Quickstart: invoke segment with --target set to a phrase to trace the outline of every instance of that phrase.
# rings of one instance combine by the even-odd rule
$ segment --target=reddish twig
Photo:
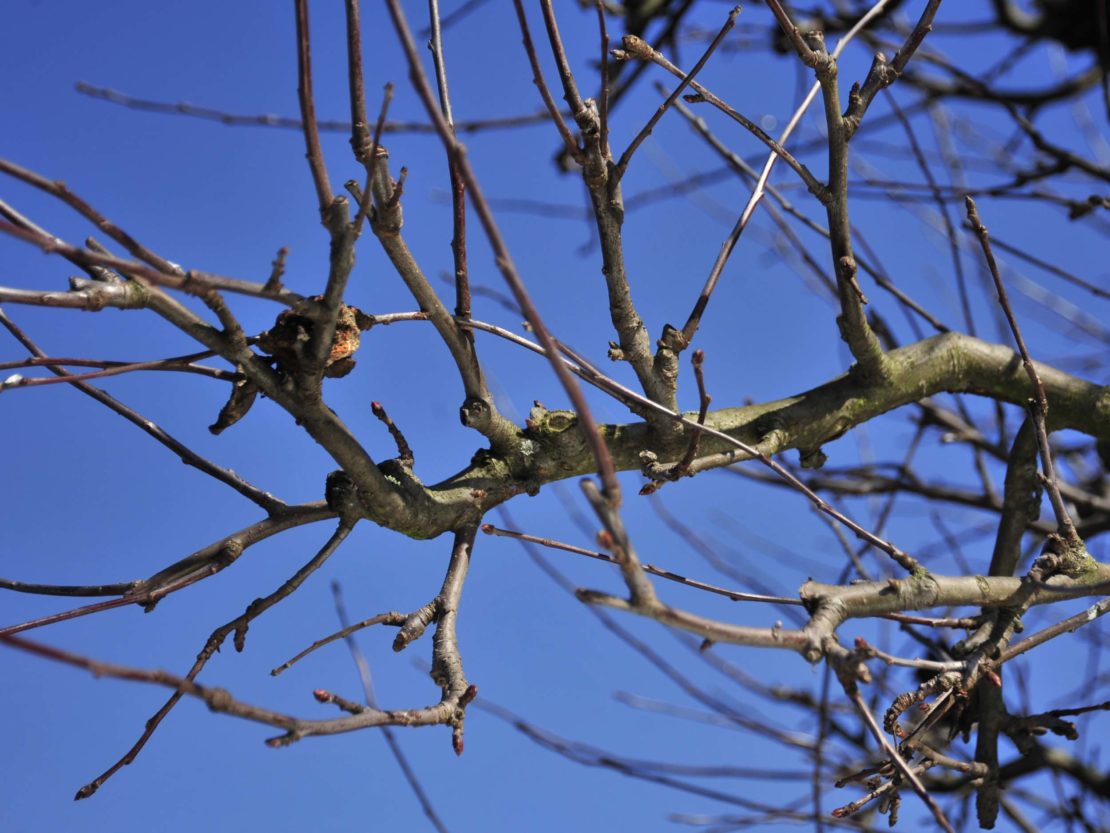
[[[699,395],[699,410],[697,422],[700,427],[704,425],[712,398],[707,392],[705,384],[703,367],[704,361],[704,353],[703,349],[696,349],[692,355],[691,360]],[[691,429],[690,442],[686,453],[673,472],[676,478],[686,476],[689,470],[690,465],[696,457],[702,432],[700,428]]]
[[[571,114],[576,120],[585,108],[585,104],[578,90],[560,34],[551,0],[540,0],[540,6],[549,42],[559,78],[564,91],[564,99],[570,110]]]
[[[313,97],[310,41],[309,32],[308,0],[295,0],[297,41],[298,99],[302,117],[302,127],[306,148],[306,155],[316,191],[319,208],[322,216],[327,210],[334,199],[324,161],[320,144]]]
[[[581,151],[549,89],[546,85],[529,29],[521,0],[513,0],[525,50],[533,73],[533,81],[540,94],[548,114],[558,130],[571,157],[577,160],[581,158]]]
[[[469,318],[471,309],[471,298],[467,257],[466,230],[466,201],[465,184],[458,169],[456,158],[449,154],[448,161],[451,195],[453,230],[451,245],[453,259],[456,297],[455,316]],[[441,109],[445,121],[454,133],[454,118],[449,93],[445,60],[443,51],[442,32],[438,0],[429,0],[429,10],[431,38],[428,45],[432,53]],[[465,336],[470,337],[469,331],[464,331]]]
[[[404,435],[389,416],[383,406],[375,400],[371,404],[372,414],[384,424],[394,440],[398,450],[398,459],[404,464],[410,466],[414,463],[414,454]]]
[[[362,160],[366,157],[370,134],[367,119],[362,60],[360,7],[358,0],[345,0],[345,10],[349,101],[351,116],[351,132],[350,143],[356,159]],[[307,40],[307,20],[305,26],[305,36]],[[307,47],[304,61],[308,61]]]
[[[159,256],[141,244],[133,237],[103,215],[78,195],[69,190],[63,181],[51,181],[34,172],[6,160],[0,159],[0,171],[55,197],[73,209],[122,246],[132,255],[148,264],[161,273],[181,275],[185,272],[181,267]]]

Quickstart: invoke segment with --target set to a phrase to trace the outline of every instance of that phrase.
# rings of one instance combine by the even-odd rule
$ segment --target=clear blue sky
[[[179,4],[8,1],[0,34],[0,155],[67,184],[155,251],[184,266],[262,280],[278,247],[289,246],[288,285],[306,294],[322,288],[328,256],[299,133],[135,112],[78,95],[77,80],[167,102],[188,101],[234,112],[297,114],[292,4],[252,0]],[[378,732],[311,740],[275,752],[261,742],[273,732],[182,703],[138,759],[88,801],[73,803],[71,794],[127,750],[165,694],[4,650],[0,708],[7,728],[0,758],[0,828],[17,833],[236,830],[423,830],[426,824]],[[35,582],[92,583],[138,579],[258,517],[257,508],[199,474],[94,402],[62,386],[7,392],[0,400],[4,463],[0,475],[0,575]],[[461,613],[460,640],[467,673],[486,698],[553,732],[629,756],[688,763],[789,767],[799,763],[749,734],[632,709],[613,698],[616,691],[690,707],[693,702],[534,566],[512,541],[479,538]],[[450,830],[651,830],[669,828],[668,813],[726,813],[729,805],[583,768],[540,749],[504,723],[472,709],[465,755],[456,760],[444,727],[397,733]],[[344,648],[336,644],[276,680],[267,670],[337,626],[328,581],[342,581],[352,617],[417,608],[437,593],[450,542],[416,542],[364,525],[299,593],[252,625],[243,655],[226,648],[201,676],[247,700],[309,716],[330,714],[310,696],[320,686],[358,698],[358,678]],[[828,303],[800,281],[760,220],[738,247],[704,322],[706,373],[716,406],[783,397],[835,377],[848,366]],[[326,397],[378,460],[393,456],[389,438],[368,412],[379,399],[410,438],[422,480],[432,483],[463,467],[481,443],[456,420],[462,392],[446,352],[426,324],[401,324],[369,333],[352,376],[326,383]],[[255,547],[233,568],[162,603],[151,615],[127,608],[37,631],[33,637],[101,659],[183,673],[211,630],[281,583],[325,541],[332,529],[319,524]],[[135,374],[102,386],[209,457],[292,503],[320,499],[330,461],[278,408],[261,400],[245,421],[216,438],[206,432],[227,392],[210,381]],[[787,596],[808,576],[833,581],[844,565],[835,540],[798,497],[712,473],[661,492],[661,500],[739,565]],[[653,337],[667,321],[680,326],[747,191],[731,178],[688,198],[669,198],[628,212],[627,241],[633,292]],[[586,220],[546,218],[507,209],[498,215],[518,265],[550,329],[600,363],[611,334],[597,255]],[[509,2],[494,0],[447,33],[447,57],[457,120],[532,113],[538,108]],[[5,310],[52,355],[138,360],[189,352],[192,343],[149,314],[111,310],[95,315],[9,306]],[[955,285],[943,238],[928,228],[931,213],[860,199],[854,219],[895,279],[945,321],[958,322]],[[548,124],[465,138],[487,196],[582,207],[581,182],[554,173],[555,130]],[[446,164],[435,139],[407,134],[387,140],[394,164],[408,166],[405,234],[427,275],[451,270]],[[788,119],[798,90],[795,63],[751,50],[722,54],[706,71],[706,83],[769,127]],[[1039,242],[1036,252],[1095,280],[1107,278],[1086,230],[1043,206],[985,201],[984,217],[999,238]],[[719,165],[677,117],[669,116],[639,153],[624,188],[627,199]],[[535,399],[562,406],[566,399],[541,358],[481,337],[478,345],[505,411],[521,421]],[[388,631],[362,635],[383,705],[420,706],[439,697],[424,670],[428,639],[395,656]],[[364,12],[368,100],[375,113],[386,80],[398,86],[390,118],[423,121],[384,11],[369,2]],[[347,118],[342,3],[312,4],[317,107],[321,118]],[[712,581],[721,579],[661,522],[629,473],[626,520],[644,560]],[[348,301],[376,314],[415,308],[369,234],[362,240]],[[509,505],[520,528],[589,546],[560,501],[586,509],[574,482]],[[838,466],[864,459],[897,460],[913,426],[896,413],[825,448]],[[61,290],[72,266],[3,239],[0,285]],[[741,702],[742,694],[656,625],[620,620],[714,694]],[[39,193],[5,180],[0,195],[61,238],[79,243],[92,229]],[[720,654],[766,680],[817,687],[821,677],[794,655],[731,649]],[[1068,328],[1015,295],[1033,353],[1053,360],[1070,350]],[[733,621],[767,626],[783,614],[663,587],[664,599]],[[1039,659],[1052,685],[1030,682],[1037,707],[1081,682],[1084,653]],[[560,21],[583,79],[598,50],[592,17],[566,2]],[[923,505],[908,502],[895,513],[888,534],[907,550],[935,538]],[[646,84],[614,114],[614,146],[622,148],[658,102]],[[807,793],[807,783],[723,782],[712,786],[773,804]],[[986,517],[945,508],[971,562],[986,565],[992,538],[966,531]],[[65,609],[66,600],[0,595],[3,624]],[[618,578],[602,565],[550,556],[574,584],[618,590]],[[333,185],[359,175],[343,133],[324,139]],[[470,257],[474,284],[503,288],[474,221]],[[966,452],[947,449],[929,439],[929,471],[951,466],[968,483]],[[278,308],[232,300],[248,333],[268,328]],[[479,296],[474,316],[520,331],[518,318]],[[763,157],[751,138],[717,121],[722,136],[754,162]],[[975,306],[984,338],[999,340],[994,317],[980,292]],[[1045,55],[1034,55],[1014,75],[1020,81],[1053,71]],[[595,416],[612,422],[631,419],[618,404],[595,397]],[[865,289],[908,341],[904,321],[872,284]],[[718,27],[728,6],[705,2],[694,19]],[[842,78],[860,77],[870,58],[856,50],[843,63]],[[911,175],[904,159],[867,158],[891,177]],[[758,38],[771,19],[754,4],[741,17]],[[813,731],[801,711],[775,717],[786,729]],[[780,171],[795,200],[816,217],[803,190]],[[23,356],[15,342],[0,339],[0,361]],[[1084,307],[1086,298],[1055,282],[1048,288]],[[697,397],[684,367],[683,405],[694,408]],[[861,501],[852,507],[862,521],[873,507]],[[405,6],[423,24],[423,2]],[[760,547],[769,538],[789,556]]]

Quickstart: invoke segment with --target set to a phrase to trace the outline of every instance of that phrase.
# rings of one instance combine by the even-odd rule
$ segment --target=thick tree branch
[[[1021,405],[1029,395],[1030,383],[1014,350],[950,332],[890,352],[887,357],[894,372],[887,381],[867,382],[849,374],[801,394],[783,400],[708,412],[699,447],[700,458],[721,466],[752,458],[750,453],[736,448],[736,441],[753,448],[768,443],[775,454],[793,447],[809,452],[884,413],[943,391],[974,393]],[[454,528],[459,511],[473,511],[470,490],[476,486],[484,491],[482,506],[487,509],[524,490],[567,477],[582,476],[591,470],[593,455],[578,433],[565,430],[574,424],[573,413],[554,411],[535,411],[525,438],[536,443],[523,480],[513,478],[502,461],[482,461],[429,489],[435,507],[423,516],[428,530]],[[1110,388],[1092,384],[1041,364],[1036,365],[1052,406],[1053,428],[1070,427],[1099,438],[1110,438]],[[647,425],[603,425],[600,430],[617,469],[641,469],[643,450],[655,448]],[[661,449],[658,462],[678,462],[685,449]],[[699,427],[694,414],[681,416],[688,429]]]

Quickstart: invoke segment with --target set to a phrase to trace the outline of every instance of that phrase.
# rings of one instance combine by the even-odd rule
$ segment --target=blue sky
[[[278,247],[290,247],[286,284],[306,294],[322,288],[328,250],[297,131],[239,127],[128,110],[75,93],[77,80],[143,97],[247,113],[296,114],[293,15],[287,3],[9,2],[0,36],[0,154],[69,186],[151,248],[183,266],[263,280]],[[0,705],[8,725],[0,765],[0,827],[9,831],[270,830],[421,830],[425,822],[378,733],[373,731],[267,749],[267,731],[183,702],[136,761],[83,803],[71,795],[126,750],[165,695],[155,688],[109,680],[5,650]],[[0,400],[5,462],[0,483],[0,576],[47,583],[111,582],[144,576],[258,517],[257,508],[189,468],[98,404],[61,386],[7,392]],[[593,615],[541,572],[513,541],[480,538],[459,621],[463,660],[482,696],[553,732],[623,754],[678,762],[791,767],[800,762],[758,737],[626,706],[614,691],[691,707],[676,685],[598,625]],[[446,729],[399,730],[398,736],[450,830],[664,829],[669,813],[726,813],[729,805],[628,780],[552,756],[488,713],[471,710],[465,755],[455,759]],[[341,581],[352,617],[419,607],[437,592],[449,550],[447,540],[416,542],[363,524],[302,591],[253,624],[243,655],[225,648],[201,677],[253,702],[316,717],[326,711],[310,695],[321,686],[356,698],[359,680],[343,647],[326,649],[275,681],[268,670],[337,625],[328,582]],[[715,405],[782,397],[835,377],[849,365],[826,300],[811,291],[770,243],[769,223],[757,223],[737,249],[703,323],[706,372]],[[410,438],[425,483],[458,471],[482,444],[456,420],[463,393],[445,350],[425,324],[400,324],[369,333],[350,377],[327,382],[325,396],[377,460],[393,456],[389,438],[368,410],[379,399]],[[254,547],[234,568],[166,600],[151,614],[127,608],[37,631],[35,638],[105,660],[184,673],[211,630],[278,585],[325,542],[332,529],[318,524]],[[267,400],[219,438],[206,432],[227,392],[204,379],[132,374],[102,386],[206,455],[289,501],[319,500],[331,464],[322,451]],[[660,500],[742,568],[789,596],[807,576],[833,581],[844,565],[836,541],[797,496],[712,472],[660,493]],[[668,322],[681,325],[748,190],[730,178],[697,193],[629,210],[626,239],[633,294],[653,336]],[[588,223],[505,210],[497,215],[520,270],[551,331],[600,363],[612,335]],[[493,2],[447,32],[447,56],[457,120],[533,113],[538,107],[509,3]],[[956,290],[944,244],[918,210],[860,198],[854,219],[896,281],[947,322],[958,322]],[[111,310],[95,315],[4,307],[51,355],[141,360],[191,351],[192,343],[149,314]],[[552,170],[557,134],[548,124],[465,137],[486,196],[582,207],[582,183]],[[428,276],[451,270],[446,163],[434,138],[404,134],[387,139],[394,165],[407,165],[405,236]],[[1038,204],[984,200],[983,216],[998,238],[1025,242],[1060,266],[1106,282],[1091,231]],[[749,115],[780,126],[790,115],[798,86],[795,63],[750,50],[720,55],[703,78]],[[566,398],[541,358],[481,337],[478,345],[505,413],[522,421],[534,400],[561,407]],[[639,152],[625,185],[626,199],[719,165],[673,114]],[[438,694],[425,673],[427,640],[395,656],[387,632],[362,635],[382,704],[400,708],[433,702]],[[423,120],[385,14],[369,2],[364,12],[368,100],[375,113],[385,81],[397,84],[391,119]],[[347,117],[342,5],[316,3],[312,11],[317,106],[321,119]],[[626,520],[644,560],[712,581],[719,580],[636,492],[642,478],[628,473]],[[369,233],[362,240],[348,301],[376,314],[415,308]],[[568,518],[565,499],[586,510],[574,482],[509,505],[519,528],[589,546],[591,541]],[[898,458],[914,428],[904,415],[891,414],[825,448],[837,464]],[[0,285],[60,289],[73,268],[12,241],[1,241]],[[744,695],[657,625],[625,618],[619,621],[716,695],[740,703]],[[39,193],[5,180],[0,195],[55,234],[77,243],[93,229]],[[762,679],[816,688],[822,676],[795,656],[748,649],[720,653]],[[1096,349],[1016,295],[1032,352],[1047,359]],[[1030,695],[1039,707],[1082,682],[1084,652],[1042,656]],[[663,598],[734,622],[770,626],[781,613],[662,587]],[[559,12],[572,59],[585,79],[598,46],[592,18],[569,3]],[[936,538],[922,504],[909,501],[895,512],[888,535],[908,550]],[[614,147],[622,148],[658,103],[643,85],[613,116]],[[573,584],[618,590],[618,578],[602,565],[549,555]],[[991,538],[969,531],[987,517],[945,508],[973,564],[989,560]],[[808,784],[749,781],[723,784],[738,795],[778,804],[807,792]],[[64,609],[65,599],[0,596],[4,624]],[[331,133],[324,147],[334,185],[359,174],[343,133]],[[927,468],[971,479],[966,453],[931,438]],[[502,288],[487,247],[472,221],[471,259],[474,284]],[[268,328],[278,308],[231,300],[248,333]],[[519,319],[490,300],[475,299],[475,316],[520,331]],[[721,136],[753,162],[763,157],[751,138],[717,121]],[[1014,71],[1018,82],[1054,71],[1049,55],[1035,54]],[[1096,319],[1106,312],[1058,281],[1046,286]],[[988,296],[975,293],[982,336],[999,340]],[[599,396],[590,400],[600,421],[630,420],[620,405]],[[1078,148],[1084,142],[1065,111],[1045,115]],[[872,284],[864,288],[908,341],[902,318]],[[858,49],[843,60],[842,78],[860,77],[870,58]],[[890,176],[913,175],[904,158],[867,157]],[[694,19],[718,27],[728,7],[705,2]],[[787,730],[813,731],[802,711],[775,715]],[[803,190],[782,170],[775,177],[815,217]],[[741,16],[758,34],[771,18],[755,5]],[[684,367],[683,405],[694,408],[697,395]],[[0,361],[23,356],[11,340],[0,343]],[[953,38],[954,53],[973,62],[980,54]],[[768,555],[757,540],[771,539],[791,556]],[[850,506],[866,521],[873,506],[861,500]],[[815,109],[802,136],[819,135]],[[410,2],[409,13],[421,22],[425,4]]]

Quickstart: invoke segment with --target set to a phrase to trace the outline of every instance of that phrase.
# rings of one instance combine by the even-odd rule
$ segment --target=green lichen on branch
[[[872,382],[851,372],[803,393],[780,400],[708,412],[705,425],[754,447],[760,444],[771,425],[776,433],[776,452],[821,447],[855,427],[895,409],[941,392],[974,393],[1022,406],[1031,394],[1029,381],[1014,350],[961,334],[945,333],[886,353],[891,374]],[[512,453],[506,457],[483,451],[463,470],[418,494],[408,491],[400,494],[409,507],[402,523],[391,513],[373,513],[371,520],[416,538],[433,537],[473,521],[474,512],[491,508],[523,493],[534,493],[551,482],[591,473],[595,468],[594,458],[572,412],[535,406]],[[1050,401],[1052,428],[1071,428],[1103,440],[1110,440],[1110,387],[1096,385],[1045,365],[1037,365]],[[684,452],[683,445],[662,443],[646,422],[600,425],[599,430],[618,470],[641,470],[643,451],[653,452],[661,464],[677,462]],[[720,455],[722,466],[736,447],[717,437],[703,435],[698,451],[703,456]]]

